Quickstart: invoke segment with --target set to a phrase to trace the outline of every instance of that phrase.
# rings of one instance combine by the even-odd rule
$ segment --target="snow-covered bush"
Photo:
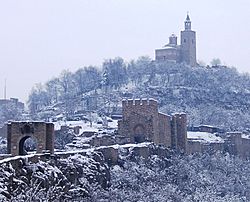
[[[78,154],[64,158],[58,158],[52,159],[46,162],[40,161],[37,163],[30,163],[23,159],[17,160],[13,165],[10,163],[2,163],[0,166],[0,200],[5,201],[9,200],[14,201],[69,201],[76,200],[80,201],[87,197],[89,197],[94,187],[102,187],[102,189],[106,189],[109,185],[109,179],[110,177],[108,168],[105,164],[102,154],[93,152],[89,154],[83,155]]]

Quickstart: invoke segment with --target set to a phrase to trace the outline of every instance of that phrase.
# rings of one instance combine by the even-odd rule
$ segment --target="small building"
[[[236,155],[243,158],[250,158],[250,135],[244,134],[240,132],[231,132],[224,134],[226,135],[220,136],[216,135],[215,133],[203,132],[188,131],[187,134],[187,153],[190,154],[198,152],[198,153],[202,152],[213,151],[221,151],[230,153],[232,155]]]
[[[219,128],[214,126],[206,125],[201,125],[198,127],[200,132],[204,132],[213,133],[219,132],[222,130]]]
[[[180,46],[177,45],[177,36],[173,34],[169,37],[169,43],[161,48],[160,49],[156,49],[156,60],[161,61],[167,60],[175,62],[180,62]]]
[[[21,110],[19,111],[24,111],[24,103],[20,102],[17,98],[12,98],[8,99],[0,99],[0,108],[2,108],[6,106],[8,107],[8,106],[13,108],[14,107],[17,109]]]

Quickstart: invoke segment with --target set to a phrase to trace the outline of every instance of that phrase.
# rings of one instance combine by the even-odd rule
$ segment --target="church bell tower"
[[[185,30],[183,31],[181,31],[181,54],[180,58],[181,62],[183,62],[191,66],[195,66],[197,65],[196,56],[196,32],[191,30],[191,21],[188,13],[186,19],[184,23]]]

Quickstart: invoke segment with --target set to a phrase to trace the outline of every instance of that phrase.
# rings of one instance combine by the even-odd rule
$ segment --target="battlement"
[[[122,108],[123,118],[118,123],[118,133],[127,135],[132,143],[142,142],[147,140],[152,141],[157,144],[161,144],[170,147],[176,148],[185,151],[186,149],[187,134],[186,130],[187,118],[186,114],[184,113],[175,114],[171,116],[158,112],[158,102],[153,99],[130,99],[128,100],[122,100]]]
[[[158,103],[155,99],[149,98],[151,99],[131,99],[123,100],[122,103],[122,107],[127,107],[142,106],[147,106],[147,107],[151,106],[158,107]]]
[[[177,114],[173,114],[172,117],[174,119],[177,121],[180,120],[186,120],[187,119],[187,115],[184,113],[175,113]]]

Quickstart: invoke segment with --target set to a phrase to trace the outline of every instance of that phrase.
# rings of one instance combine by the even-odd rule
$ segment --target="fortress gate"
[[[26,153],[24,149],[24,144],[25,140],[31,137],[32,138],[36,139],[36,152],[39,153],[47,152],[54,153],[54,124],[52,123],[38,122],[10,122],[7,126],[7,152],[13,156],[19,155],[23,155]]]

